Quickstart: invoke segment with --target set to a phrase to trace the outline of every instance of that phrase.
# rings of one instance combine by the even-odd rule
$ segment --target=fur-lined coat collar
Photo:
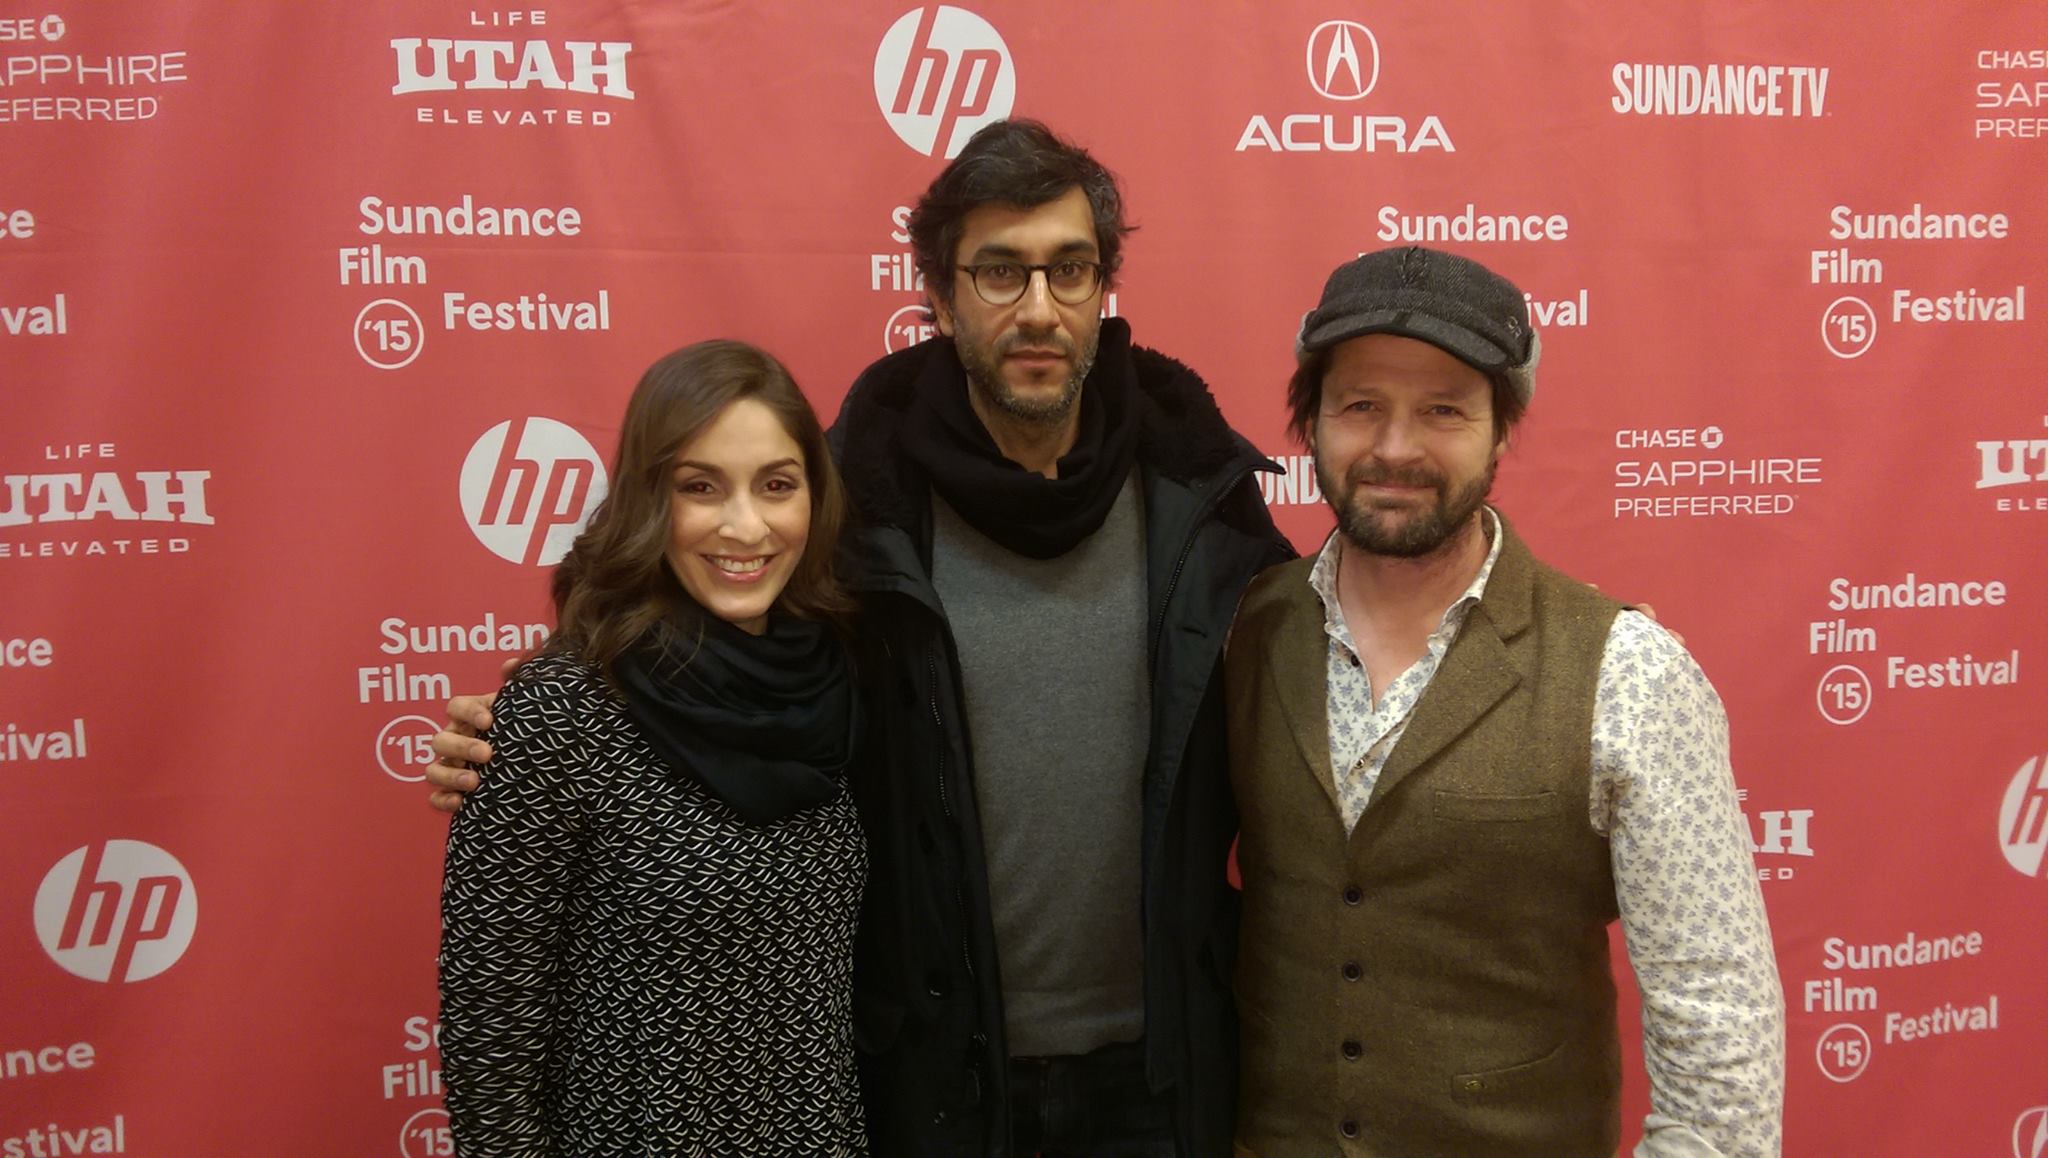
[[[952,341],[936,337],[870,365],[849,390],[832,431],[832,442],[855,509],[862,521],[921,531],[930,485],[897,444],[899,427],[914,397],[914,383],[931,358],[945,359],[966,384]],[[1245,459],[1260,461],[1259,453],[1230,429],[1203,380],[1185,365],[1156,351],[1131,345],[1128,322],[1111,317],[1103,322],[1099,355],[1090,382],[1110,373],[1128,375],[1144,403],[1132,408],[1141,423],[1135,457],[1144,470],[1186,483],[1205,479]]]

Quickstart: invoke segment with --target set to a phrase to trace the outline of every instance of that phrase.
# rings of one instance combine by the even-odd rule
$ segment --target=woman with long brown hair
[[[492,774],[455,819],[448,839],[441,966],[443,1075],[455,1137],[462,1154],[864,1154],[850,1030],[851,945],[867,860],[846,780],[858,739],[856,699],[839,622],[852,606],[831,571],[846,504],[816,416],[781,364],[741,342],[705,342],[670,354],[648,369],[628,403],[608,494],[553,577],[557,633],[519,669],[494,704]]]

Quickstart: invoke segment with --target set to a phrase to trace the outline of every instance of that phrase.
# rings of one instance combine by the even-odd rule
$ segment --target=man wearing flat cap
[[[1714,689],[1681,645],[1651,621],[1538,562],[1486,498],[1509,433],[1530,404],[1540,344],[1515,286],[1470,260],[1422,248],[1373,252],[1337,269],[1303,323],[1288,398],[1293,432],[1309,446],[1338,527],[1318,554],[1266,571],[1245,594],[1229,645],[1225,679],[1233,781],[1240,810],[1244,912],[1238,978],[1242,1084],[1238,1155],[1610,1156],[1619,1144],[1619,1047],[1607,928],[1619,916],[1641,992],[1652,1108],[1637,1155],[1769,1155],[1778,1153],[1783,1077],[1783,996],[1730,769],[1725,715]]]

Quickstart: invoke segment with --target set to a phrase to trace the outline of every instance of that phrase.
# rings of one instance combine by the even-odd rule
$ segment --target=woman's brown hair
[[[811,506],[808,540],[775,607],[793,616],[839,622],[854,606],[833,572],[838,540],[846,520],[846,498],[817,416],[786,369],[767,352],[739,341],[715,340],[693,344],[659,359],[644,373],[627,404],[607,494],[555,572],[551,586],[558,625],[542,652],[573,652],[610,676],[614,661],[643,636],[666,625],[684,629],[701,612],[667,565],[674,459],[680,450],[736,400],[751,399],[768,407],[802,450]]]

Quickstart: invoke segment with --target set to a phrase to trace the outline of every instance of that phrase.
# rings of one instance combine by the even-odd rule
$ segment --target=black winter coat
[[[855,952],[855,1026],[870,1133],[878,1156],[964,1155],[1021,1158],[1011,1146],[1004,1024],[985,865],[955,647],[931,582],[930,483],[897,443],[916,377],[933,357],[959,364],[951,343],[940,338],[890,356],[870,367],[851,388],[831,435],[857,517],[848,538],[848,575],[863,608],[856,658],[875,747],[854,790],[870,842],[870,875]],[[1237,821],[1227,777],[1220,662],[1227,631],[1241,592],[1258,572],[1294,555],[1262,503],[1250,472],[1275,467],[1229,428],[1199,377],[1165,355],[1130,346],[1127,324],[1108,318],[1091,384],[1110,374],[1129,375],[1146,398],[1136,455],[1142,478],[1147,558],[1152,722],[1143,790],[1143,893],[1147,1072],[1154,1090],[1174,1089],[1182,1155],[1229,1155],[1235,1103],[1236,1031],[1231,985],[1237,943],[1238,899],[1224,872]]]

